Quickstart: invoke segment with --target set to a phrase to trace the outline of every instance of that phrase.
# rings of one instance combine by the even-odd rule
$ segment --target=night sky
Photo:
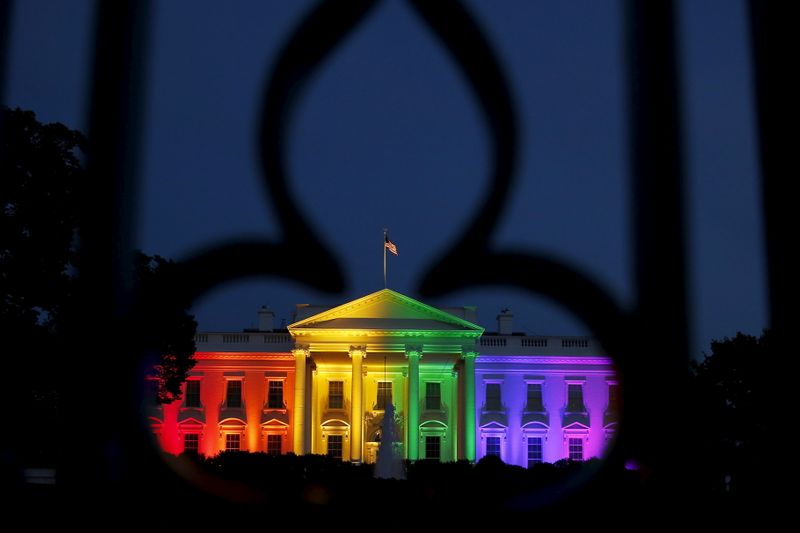
[[[289,131],[289,182],[305,214],[344,265],[349,289],[342,295],[321,294],[281,279],[246,280],[220,287],[198,302],[194,310],[203,330],[237,330],[255,325],[257,308],[266,303],[288,324],[295,303],[337,304],[382,288],[382,229],[386,226],[401,255],[389,258],[389,287],[414,297],[421,275],[472,215],[487,187],[489,157],[487,133],[469,88],[430,32],[403,1],[384,1],[317,73],[299,104]],[[543,251],[590,274],[628,307],[632,302],[625,70],[621,2],[589,0],[568,2],[470,0],[464,2],[476,16],[500,58],[513,91],[520,127],[520,153],[515,190],[493,241],[493,247]],[[313,1],[270,2],[154,1],[141,170],[138,248],[178,260],[198,249],[237,237],[277,238],[277,229],[262,195],[256,136],[261,90],[280,47]],[[679,2],[679,35],[683,76],[692,350],[698,356],[712,339],[744,332],[757,335],[766,324],[766,302],[748,34],[744,1]],[[35,111],[42,122],[58,121],[85,131],[93,2],[26,0],[15,3],[5,104]],[[456,293],[430,305],[478,305],[479,323],[493,331],[498,310],[509,306],[515,313],[515,330],[536,334],[585,334],[587,329],[555,303],[506,288],[484,288]]]

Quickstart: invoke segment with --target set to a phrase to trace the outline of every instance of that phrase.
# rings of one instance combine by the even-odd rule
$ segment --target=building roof
[[[386,333],[415,331],[434,333],[460,333],[476,337],[483,334],[484,328],[389,289],[383,289],[304,319],[289,325],[288,330],[293,336],[300,333],[334,329],[341,330],[378,331]]]

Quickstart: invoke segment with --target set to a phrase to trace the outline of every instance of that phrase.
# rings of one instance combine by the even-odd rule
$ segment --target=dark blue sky
[[[487,134],[468,86],[430,33],[402,1],[389,0],[380,5],[317,74],[298,107],[288,136],[290,185],[306,215],[338,255],[348,276],[349,290],[340,296],[320,294],[285,280],[248,280],[220,287],[199,301],[195,309],[202,330],[238,329],[255,325],[257,307],[266,303],[288,322],[294,303],[338,303],[382,288],[382,227],[388,227],[401,256],[389,259],[389,287],[414,297],[420,275],[471,216],[488,184]],[[544,251],[589,273],[627,306],[632,303],[629,197],[627,189],[626,99],[621,2],[588,0],[569,2],[466,0],[505,66],[520,119],[520,157],[514,194],[493,241],[495,247]],[[313,1],[271,2],[155,1],[146,106],[138,244],[144,251],[179,259],[199,248],[239,236],[277,237],[277,230],[261,190],[256,138],[260,92],[281,44]],[[707,350],[709,340],[743,331],[756,334],[766,325],[765,290],[748,40],[744,1],[679,2],[681,56],[684,90],[690,293],[694,354]],[[93,2],[28,0],[15,5],[6,104],[34,110],[42,121],[57,121],[84,130]],[[480,322],[491,331],[498,310],[510,306],[515,313],[515,329],[538,334],[583,334],[587,330],[556,305],[511,289],[482,288],[453,294],[433,305],[477,305]]]

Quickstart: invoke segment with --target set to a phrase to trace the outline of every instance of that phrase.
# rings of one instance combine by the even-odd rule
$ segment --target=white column
[[[308,346],[298,345],[292,350],[295,360],[295,379],[293,425],[293,450],[296,455],[304,455],[307,451],[305,448],[305,412],[306,380],[306,366],[309,353]]]
[[[464,451],[467,460],[474,462],[476,457],[476,427],[475,382],[475,360],[477,356],[477,352],[473,351],[467,351],[463,353],[464,363],[464,440]]]
[[[419,457],[419,361],[422,354],[422,346],[406,346],[406,354],[408,361],[408,408],[407,433],[408,437],[407,458],[415,462]]]
[[[455,460],[459,459],[458,449],[459,441],[463,438],[460,434],[461,429],[458,422],[459,416],[458,395],[458,371],[454,369],[451,374],[452,378],[451,384],[450,407],[449,419],[450,425],[449,433],[452,443],[452,453],[451,457]]]
[[[319,381],[317,378],[317,370],[312,362],[311,387],[311,404],[309,416],[310,422],[310,434],[307,440],[310,441],[309,448],[309,452],[319,454],[324,452],[319,450],[317,441],[318,429],[320,426],[319,392]]]
[[[349,352],[352,361],[351,398],[351,421],[350,456],[351,461],[357,463],[362,461],[363,436],[364,405],[363,402],[363,385],[362,362],[366,355],[366,346],[351,346]]]

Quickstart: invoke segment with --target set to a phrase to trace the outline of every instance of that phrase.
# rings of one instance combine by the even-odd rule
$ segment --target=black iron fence
[[[632,456],[648,468],[648,510],[667,514],[680,507],[691,478],[680,437],[665,437],[664,427],[690,409],[675,392],[683,387],[687,374],[686,247],[683,225],[683,178],[681,97],[676,58],[675,4],[668,1],[627,1],[624,8],[630,103],[630,177],[636,298],[630,313],[591,279],[546,255],[496,252],[489,244],[514,183],[517,146],[516,117],[503,71],[470,13],[457,0],[409,1],[463,74],[474,94],[489,130],[492,181],[484,203],[460,235],[419,283],[422,296],[439,296],[468,287],[503,284],[556,300],[584,321],[614,359],[620,373],[624,408],[618,441],[606,463],[611,470]],[[85,521],[100,520],[91,510],[104,503],[127,510],[163,509],[169,500],[208,502],[208,496],[166,468],[150,444],[140,419],[142,355],[126,349],[116,332],[136,330],[130,310],[135,293],[130,274],[132,222],[136,207],[141,113],[151,5],[148,1],[98,2],[89,124],[89,194],[81,199],[80,270],[80,305],[71,316],[72,344],[63,365],[62,422],[57,429],[65,448],[58,474],[59,499]],[[195,298],[222,282],[255,274],[291,279],[323,291],[339,292],[344,284],[340,266],[299,209],[286,182],[284,138],[298,96],[311,75],[377,2],[373,0],[324,0],[304,18],[282,50],[262,94],[260,140],[265,200],[278,219],[282,237],[276,240],[231,242],[205,251],[183,262],[182,288]],[[792,8],[751,0],[750,9],[769,281],[770,323],[780,344],[777,353],[790,354],[785,341],[796,316],[798,260],[792,250],[791,190],[796,163],[792,155],[798,91],[793,74]],[[112,378],[125,385],[120,396],[109,402],[93,402],[95,386]],[[0,46],[6,46],[9,3],[0,3]],[[602,471],[584,489],[600,495],[609,487]],[[606,494],[609,515],[624,516],[632,511]],[[551,516],[571,510],[574,494],[555,504]],[[91,438],[79,421],[92,405]],[[223,497],[214,504],[222,514],[238,503]],[[633,348],[652,338],[645,358]],[[132,498],[131,487],[148,487]],[[272,260],[282,255],[295,258],[292,262]],[[0,49],[0,67],[5,67],[5,49]],[[160,484],[182,494],[165,494]],[[467,259],[474,269],[459,268]],[[91,330],[93,343],[82,341]],[[118,355],[109,358],[109,345]]]

